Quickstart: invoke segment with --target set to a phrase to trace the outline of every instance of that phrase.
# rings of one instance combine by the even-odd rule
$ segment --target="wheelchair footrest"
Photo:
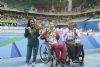
[[[83,61],[73,61],[73,63],[81,63]]]

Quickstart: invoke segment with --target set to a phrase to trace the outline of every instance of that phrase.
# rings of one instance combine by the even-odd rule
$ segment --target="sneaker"
[[[27,63],[25,63],[24,67],[28,67],[30,65]]]
[[[34,62],[32,62],[32,67],[34,67],[36,63]]]

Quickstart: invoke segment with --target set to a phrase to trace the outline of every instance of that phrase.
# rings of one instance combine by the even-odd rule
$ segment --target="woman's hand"
[[[27,28],[30,33],[31,31],[31,27],[27,27],[26,30]]]
[[[43,40],[47,38],[46,34],[47,34],[46,30],[42,30],[42,33],[40,38]]]

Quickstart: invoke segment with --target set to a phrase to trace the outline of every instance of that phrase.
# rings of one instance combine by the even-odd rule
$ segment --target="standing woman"
[[[25,38],[27,38],[28,39],[27,50],[26,62],[25,67],[28,67],[31,56],[32,52],[33,49],[33,54],[32,65],[34,65],[36,61],[37,54],[39,45],[39,38],[38,40],[39,34],[39,30],[37,29],[36,28],[34,20],[30,19],[29,19],[27,24],[27,28],[25,30],[25,35],[24,33]]]

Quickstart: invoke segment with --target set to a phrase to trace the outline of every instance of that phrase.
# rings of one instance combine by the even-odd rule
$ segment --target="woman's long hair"
[[[30,27],[30,21],[33,20],[35,24],[35,21],[33,19],[29,19],[27,25],[27,27]],[[34,28],[36,29],[36,25]]]
[[[35,21],[33,19],[29,19],[27,25],[27,27],[30,27],[30,22],[31,20]]]

